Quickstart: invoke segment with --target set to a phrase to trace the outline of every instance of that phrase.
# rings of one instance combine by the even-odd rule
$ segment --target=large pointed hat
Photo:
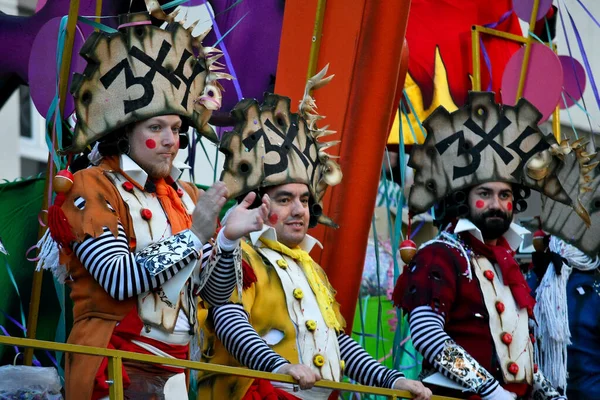
[[[236,122],[234,129],[224,134],[219,149],[226,155],[221,180],[226,183],[231,198],[236,198],[251,191],[266,187],[290,183],[303,183],[308,186],[311,194],[311,223],[319,222],[331,226],[336,226],[331,219],[322,214],[322,201],[327,187],[335,185],[341,181],[342,175],[340,167],[325,150],[339,141],[319,142],[319,138],[334,133],[325,127],[318,128],[316,122],[324,117],[316,114],[316,106],[310,92],[327,84],[334,76],[326,77],[327,67],[309,80],[306,86],[304,98],[301,102],[298,113],[291,113],[290,108],[290,98],[274,94],[266,94],[262,105],[253,99],[243,100],[234,107],[232,114]]]
[[[536,190],[557,201],[571,205],[571,199],[557,178],[556,173],[562,162],[559,156],[537,126],[541,116],[538,110],[525,99],[520,99],[515,107],[495,103],[493,92],[470,92],[467,104],[451,114],[441,105],[422,123],[428,132],[423,145],[415,145],[411,153],[409,166],[415,169],[414,183],[411,188],[408,201],[410,210],[416,214],[426,211],[449,195],[482,183],[499,181],[516,184]],[[540,153],[545,157],[540,159]]]
[[[569,207],[548,197],[542,197],[542,210],[541,221],[543,230],[576,247],[591,257],[595,257],[600,252],[600,191],[600,172],[598,168],[600,157],[595,153],[585,151],[590,145],[582,139],[571,142],[564,140],[560,145],[566,152],[570,151],[577,156],[565,160],[565,166],[558,172],[558,178],[572,200],[574,207]]]
[[[202,47],[201,40],[208,32],[196,38],[191,35],[194,25],[186,29],[179,23],[174,21],[174,15],[166,15],[161,9],[157,15],[167,21],[164,28],[152,25],[148,15],[135,14],[122,16],[119,31],[112,33],[94,32],[87,40],[79,53],[89,62],[83,73],[74,75],[72,87],[77,120],[72,145],[64,151],[76,153],[108,134],[132,123],[160,115],[176,114],[212,141],[217,141],[216,135],[207,123],[212,111],[220,107],[221,89],[218,79],[225,78],[230,79],[229,75],[219,72],[221,66],[216,60],[222,55],[218,49]]]

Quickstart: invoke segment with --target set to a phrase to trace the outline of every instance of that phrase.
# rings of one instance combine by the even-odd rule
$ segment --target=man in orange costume
[[[494,92],[469,92],[469,103],[451,114],[441,106],[423,123],[428,131],[425,143],[414,147],[409,165],[415,169],[415,180],[409,196],[409,209],[415,214],[425,212],[437,205],[435,214],[442,229],[439,235],[423,245],[402,272],[394,290],[393,301],[407,313],[414,347],[424,356],[422,378],[442,382],[448,378],[455,382],[445,384],[469,394],[469,399],[498,400],[524,399],[565,400],[534,364],[533,348],[528,322],[533,315],[534,300],[513,255],[527,230],[512,222],[514,212],[522,211],[526,206],[524,199],[532,189],[569,204],[570,199],[555,175],[562,149],[539,131],[537,124],[541,116],[538,110],[522,98],[515,107],[494,103]]]
[[[60,260],[65,266],[74,306],[74,323],[68,343],[123,350],[188,360],[191,341],[197,331],[197,295],[201,294],[206,304],[217,305],[228,301],[240,275],[239,248],[227,244],[261,227],[266,214],[266,206],[248,210],[255,196],[251,195],[230,215],[230,223],[217,237],[215,251],[212,240],[218,215],[229,194],[225,185],[218,182],[202,195],[194,185],[180,181],[182,165],[174,161],[179,149],[187,146],[186,128],[190,125],[209,138],[217,139],[206,123],[212,111],[220,105],[219,78],[229,77],[215,71],[215,49],[205,49],[179,23],[170,22],[163,30],[138,15],[123,18],[117,34],[94,33],[83,46],[82,54],[89,62],[83,74],[76,77],[73,86],[77,116],[74,139],[69,151],[75,154],[96,143],[89,157],[93,165],[74,174],[72,187],[63,188],[50,212],[50,232],[61,249]],[[162,365],[140,364],[124,360],[125,398],[132,399],[164,398],[179,399],[188,397],[186,380],[182,369]],[[66,359],[66,399],[99,399],[108,396],[107,359],[70,353]],[[60,176],[71,178],[64,170]]]

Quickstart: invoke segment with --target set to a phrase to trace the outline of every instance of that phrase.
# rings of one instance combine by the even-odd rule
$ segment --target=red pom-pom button
[[[511,374],[516,375],[517,375],[519,371],[519,367],[516,363],[512,362],[508,364],[508,370]]]
[[[510,345],[512,342],[513,338],[511,334],[509,333],[503,333],[501,337],[502,342],[507,345]]]
[[[176,192],[178,193],[176,194],[180,197],[183,197],[184,193],[184,191],[180,188],[178,188]]]
[[[151,210],[145,208],[141,210],[141,215],[144,220],[149,220],[152,218],[152,214]]]
[[[501,314],[505,311],[505,305],[503,304],[504,303],[499,301],[495,303],[495,307],[498,313]]]
[[[536,340],[533,334],[530,333],[530,339],[532,344],[535,344]]]
[[[127,181],[122,184],[123,189],[127,191],[128,192],[132,192],[134,188],[134,186],[131,182]]]
[[[485,271],[484,272],[484,277],[490,281],[492,281],[493,280],[495,275],[493,271],[491,270],[487,270]]]
[[[539,364],[534,364],[534,368],[533,366],[534,373],[537,373],[539,368],[538,365]]]

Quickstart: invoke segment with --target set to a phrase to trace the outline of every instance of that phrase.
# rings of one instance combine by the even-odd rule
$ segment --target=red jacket
[[[443,243],[434,243],[418,251],[411,263],[405,267],[395,287],[393,299],[394,303],[408,314],[418,306],[429,305],[437,312],[445,314],[445,332],[459,345],[463,348],[502,384],[503,378],[495,352],[494,345],[489,326],[489,317],[476,275],[469,280],[466,273],[468,269],[467,260],[457,249]],[[511,385],[510,390],[519,394],[528,391],[528,384]],[[433,368],[427,361],[423,360],[424,368]]]

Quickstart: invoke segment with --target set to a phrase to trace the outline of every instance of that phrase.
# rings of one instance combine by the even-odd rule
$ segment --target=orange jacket
[[[117,225],[120,221],[129,240],[130,249],[135,249],[135,235],[128,207],[111,181],[105,176],[104,171],[120,169],[118,157],[106,157],[99,166],[79,171],[75,174],[73,187],[68,193],[62,209],[68,219],[74,234],[79,242],[90,236],[97,237],[103,233],[103,227],[108,227],[117,237]],[[116,324],[136,306],[137,298],[133,297],[122,301],[115,300],[104,290],[85,268],[70,249],[64,249],[61,253],[61,264],[66,265],[70,276],[66,283],[70,286],[73,303],[74,324],[68,339],[68,343],[106,348]],[[102,360],[102,357],[67,353],[65,373],[65,391],[67,400],[91,399],[95,376]],[[197,189],[190,184],[180,182],[195,203],[197,200]],[[86,199],[85,208],[81,210],[75,206],[74,201],[79,197]],[[108,208],[107,201],[114,208],[114,212]]]

